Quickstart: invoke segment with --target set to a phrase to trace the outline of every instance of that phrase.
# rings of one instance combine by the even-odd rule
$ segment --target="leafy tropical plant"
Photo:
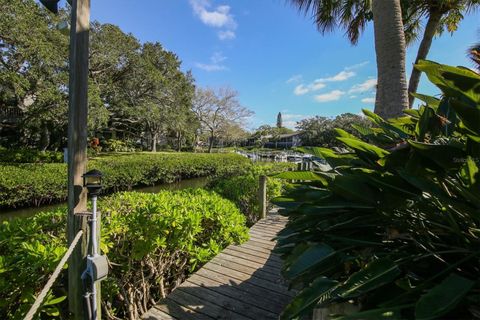
[[[233,203],[212,192],[199,189],[172,192],[167,190],[156,194],[129,192],[117,194],[102,200],[99,204],[102,210],[101,250],[106,253],[110,262],[109,277],[102,282],[102,306],[109,318],[138,319],[142,313],[152,306],[152,302],[164,297],[190,273],[213,257],[229,244],[242,242],[248,239],[248,230],[245,226],[245,218]],[[66,250],[65,228],[66,222],[66,207],[42,213],[28,219],[16,219],[0,224],[0,319],[22,319]],[[68,319],[66,312],[66,271],[56,282],[40,310],[40,318]]]
[[[336,319],[395,319],[480,318],[479,298],[480,286],[480,163],[480,75],[468,69],[443,65],[423,60],[417,66],[443,93],[442,99],[416,94],[418,98],[426,103],[417,110],[406,110],[406,116],[387,121],[369,111],[363,111],[374,125],[370,128],[356,126],[362,140],[342,130],[337,131],[339,141],[343,142],[348,152],[338,153],[326,148],[304,148],[330,164],[314,172],[281,173],[280,178],[304,180],[290,188],[286,194],[276,199],[276,203],[283,207],[280,213],[289,216],[287,227],[279,233],[277,250],[284,258],[283,275],[301,292],[283,312],[282,319],[294,319],[310,312],[314,308],[327,308],[336,304],[355,304],[359,310],[350,314],[331,315]]]
[[[259,177],[262,175],[274,175],[292,169],[296,166],[294,163],[256,163],[250,167],[243,173],[235,176],[227,177],[221,177],[214,179],[210,182],[208,187],[218,193],[225,198],[230,200],[235,203],[242,213],[247,217],[247,221],[249,225],[253,225],[258,220],[259,208],[258,194],[259,186]],[[267,179],[267,201],[281,195],[287,185],[287,181],[276,179]]]

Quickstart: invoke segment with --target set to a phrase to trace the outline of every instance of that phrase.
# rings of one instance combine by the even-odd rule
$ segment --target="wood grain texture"
[[[282,310],[291,300],[295,293],[289,290],[280,273],[282,262],[279,256],[271,252],[275,246],[274,236],[285,226],[287,218],[271,213],[267,218],[261,220],[251,228],[250,240],[241,245],[232,245],[228,247],[189,278],[153,308],[143,315],[143,319],[149,320],[166,319],[164,320],[177,319],[278,319]]]

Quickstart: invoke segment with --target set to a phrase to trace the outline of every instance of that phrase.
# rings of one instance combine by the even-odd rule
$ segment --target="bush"
[[[108,152],[135,152],[136,148],[135,144],[131,141],[126,140],[128,141],[113,139],[109,139],[102,143],[102,150]]]
[[[64,159],[62,152],[50,151],[42,151],[30,149],[7,149],[0,146],[0,162],[9,163],[62,163]]]
[[[245,226],[245,218],[231,202],[214,193],[199,189],[173,192],[165,191],[155,194],[130,192],[117,194],[101,201],[98,206],[102,211],[102,251],[107,254],[112,266],[108,278],[102,282],[102,305],[112,314],[123,319],[136,319],[155,301],[164,296],[176,286],[191,272],[210,259],[230,244],[246,241],[248,237],[248,230]],[[65,208],[56,211],[39,214],[31,218],[14,220],[0,225],[0,319],[21,319],[32,303],[65,251]],[[68,318],[62,311],[66,309],[66,302],[62,302],[66,293],[64,278],[60,278],[41,311],[52,317]]]
[[[426,73],[429,79],[443,91],[443,99],[420,95],[416,96],[427,104],[416,110],[406,110],[407,116],[387,121],[368,111],[363,111],[373,124],[372,128],[356,126],[363,139],[356,138],[342,130],[338,130],[338,139],[349,149],[348,153],[340,154],[325,148],[312,148],[307,150],[326,160],[331,168],[324,171],[284,173],[278,177],[305,181],[296,186],[282,198],[277,199],[277,204],[286,206],[282,213],[290,217],[286,229],[280,232],[277,251],[284,256],[283,273],[293,286],[302,289],[282,315],[282,319],[292,319],[309,312],[316,306],[321,308],[339,304],[355,304],[359,309],[351,314],[336,315],[333,319],[480,319],[479,299],[480,250],[480,75],[463,68],[456,68],[423,61],[417,67]]]
[[[253,225],[258,219],[259,206],[258,195],[259,177],[262,175],[270,175],[282,172],[295,167],[296,165],[292,163],[257,163],[252,166],[243,174],[236,176],[226,178],[222,177],[214,180],[207,186],[226,198],[234,202],[239,207],[241,212],[246,216],[249,225]],[[267,201],[280,195],[284,190],[286,183],[285,181],[276,179],[267,179]]]
[[[233,154],[188,154],[184,153],[164,154],[139,153],[137,154],[124,154],[108,155],[92,159],[88,163],[89,168],[94,168],[103,172],[105,176],[104,181],[105,192],[129,190],[136,186],[170,183],[182,179],[207,176],[220,176],[231,175],[237,172],[242,172],[251,165],[249,160],[241,156]],[[5,164],[0,166],[0,207],[16,207],[30,205],[39,205],[67,200],[67,164]]]

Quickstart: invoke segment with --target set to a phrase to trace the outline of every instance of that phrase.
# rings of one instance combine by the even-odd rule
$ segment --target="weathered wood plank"
[[[228,281],[226,283],[212,279],[213,274],[209,274],[209,278],[196,274],[187,281],[191,284],[204,289],[201,298],[221,304],[226,309],[232,310],[250,318],[257,319],[265,319],[263,318],[275,319],[278,312],[278,303],[270,303],[266,305],[269,301],[263,297],[250,294],[244,290],[240,290],[238,285],[235,285]],[[277,304],[277,308],[273,307]],[[182,285],[182,291],[184,288]]]
[[[200,298],[187,292],[180,287],[178,288],[168,295],[167,299],[172,300],[185,307],[196,312],[194,319],[200,319],[200,314],[207,316],[214,319],[234,319],[245,320],[250,318],[241,315],[230,310],[224,309],[223,307],[206,300],[207,299]]]
[[[280,273],[282,265],[282,261],[279,255],[271,252],[277,243],[274,239],[279,231],[283,229],[287,221],[285,217],[270,214],[266,219],[261,220],[250,229],[250,240],[241,245],[231,245],[224,250],[199,270],[143,316],[143,319],[151,320],[164,319],[168,320],[175,319],[201,319],[237,319],[241,320],[252,319],[278,319],[281,312],[291,300],[295,293],[289,290]]]
[[[148,320],[154,320],[158,319],[169,320],[177,320],[177,318],[175,318],[171,315],[161,310],[156,308],[153,308],[143,315],[143,319]]]
[[[165,313],[176,318],[180,320],[211,320],[212,318],[203,314],[199,313],[172,300],[168,298],[164,298],[160,303],[156,305],[153,309],[157,309],[163,313],[158,314],[156,313],[151,314],[152,309],[145,315],[148,315],[148,320],[163,320],[169,318],[163,318],[161,314]]]
[[[259,278],[272,282],[272,283],[283,284],[284,280],[278,272],[274,272],[274,273],[262,270],[259,270],[255,268],[246,266],[233,262],[216,257],[210,262],[230,269],[231,269],[253,275]]]
[[[253,285],[248,280],[242,281],[230,278],[228,276],[208,270],[200,270],[201,272],[194,275],[189,281],[206,285],[210,288],[226,295],[262,309],[277,313],[281,312],[284,306],[290,301],[290,297],[271,291],[266,294],[266,290],[264,288]]]
[[[264,292],[268,295],[270,290],[287,296],[292,297],[295,295],[293,291],[289,291],[285,285],[270,281],[256,276],[256,274],[246,273],[228,268],[224,266],[220,266],[214,263],[210,263],[206,265],[202,269],[210,270],[226,276],[231,278],[232,280],[236,279],[242,281],[248,281],[253,285],[261,287],[267,291]]]
[[[228,254],[228,255],[240,258],[257,263],[263,264],[265,266],[274,268],[281,269],[282,265],[282,262],[277,260],[277,261],[272,260],[267,257],[259,257],[245,252],[241,252],[227,248],[223,251],[224,254]]]
[[[261,252],[248,248],[244,247],[230,246],[227,249],[231,250],[245,253],[256,256],[260,258],[263,258],[268,259],[272,261],[282,262],[282,260],[279,256],[269,253]]]
[[[274,253],[272,253],[272,250],[261,247],[256,246],[251,244],[251,243],[246,242],[240,246],[236,246],[232,245],[228,247],[235,248],[240,248],[240,247],[248,250],[257,252],[262,253],[270,254],[273,256],[280,257],[278,254]]]
[[[252,267],[259,270],[267,271],[271,273],[279,273],[280,271],[280,267],[277,267],[251,261],[243,257],[239,257],[231,255],[227,253],[222,252],[214,259],[218,258],[240,264],[244,266],[251,267]]]

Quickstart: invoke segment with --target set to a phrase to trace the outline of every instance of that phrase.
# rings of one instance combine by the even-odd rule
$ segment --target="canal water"
[[[201,188],[205,187],[209,180],[207,177],[199,177],[201,178],[196,178],[181,180],[177,182],[152,186],[135,188],[133,191],[149,193],[157,193],[163,190],[180,190],[190,188]],[[47,205],[36,207],[32,207],[22,208],[10,210],[0,210],[0,222],[7,220],[10,220],[14,218],[22,218],[29,217],[41,212],[53,210],[62,206],[67,203],[60,203],[58,204]]]

